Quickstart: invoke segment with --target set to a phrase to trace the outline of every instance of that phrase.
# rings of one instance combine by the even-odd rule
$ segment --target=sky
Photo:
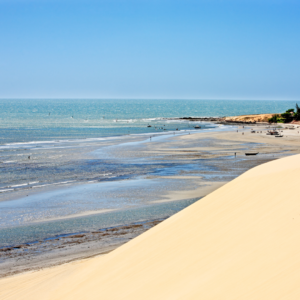
[[[183,0],[17,0],[0,0],[0,98],[80,98],[211,99],[274,99],[300,100],[300,1],[286,0]]]

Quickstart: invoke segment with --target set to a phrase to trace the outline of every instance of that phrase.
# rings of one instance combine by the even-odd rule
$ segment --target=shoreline
[[[298,286],[299,270],[299,234],[298,230],[299,216],[299,201],[295,191],[299,183],[299,170],[300,154],[269,162],[252,169],[218,189],[199,201],[110,253],[34,272],[29,272],[0,279],[1,289],[0,296],[7,300],[22,299],[26,300],[39,299],[45,295],[51,300],[66,299],[119,299],[162,299],[180,297],[187,299],[203,298],[244,299],[280,299],[289,295],[289,299],[298,299],[300,294]]]
[[[219,164],[218,160],[229,155],[233,155],[236,151],[238,160],[235,166],[224,165],[221,172],[228,172],[226,169],[234,167],[238,173],[246,170],[260,164],[277,158],[295,153],[299,153],[300,138],[295,131],[287,131],[288,137],[283,140],[279,140],[261,133],[254,134],[250,133],[250,128],[245,128],[238,132],[231,131],[217,132],[199,132],[189,135],[188,134],[172,137],[168,145],[157,143],[154,148],[152,143],[150,149],[147,145],[146,150],[151,154],[157,153],[161,156],[163,154],[168,157],[170,156],[177,159],[191,161],[199,159],[204,161],[208,160]],[[189,190],[184,190],[180,192],[174,191],[165,196],[165,200],[157,200],[158,203],[179,201],[175,198],[180,195],[181,199],[188,196]],[[195,190],[193,196],[200,198],[210,193],[213,189],[203,193],[203,184],[209,185],[208,181],[192,176],[189,180],[197,179],[199,188]],[[244,148],[245,142],[254,149],[258,149],[260,153],[259,157],[250,158],[246,158],[243,153],[245,152]],[[94,240],[95,244],[89,253],[102,253],[107,248],[97,245],[97,240]],[[53,265],[58,265],[66,262],[65,257],[58,253],[57,260]],[[45,259],[41,259],[37,266],[31,269],[38,269],[43,266]],[[122,243],[116,243],[114,249],[129,240],[124,239]],[[135,232],[137,235],[144,232],[140,230],[131,233],[133,238]],[[78,237],[77,245],[81,244],[88,247],[88,244],[80,243],[80,237]],[[81,259],[86,256],[75,256],[75,260]],[[32,261],[33,257],[28,256],[27,262]],[[74,250],[77,254],[82,250],[78,251],[80,247]],[[185,178],[188,179],[188,174],[185,174]],[[20,272],[24,270],[21,265]],[[175,149],[172,148],[176,145]]]
[[[39,241],[8,247],[0,248],[0,262],[1,260],[0,278],[4,278],[23,273],[43,269],[89,258],[94,256],[103,255],[108,253],[160,223],[163,219],[158,219],[111,227],[89,232],[80,232],[58,236]],[[30,266],[28,263],[30,260]]]
[[[182,120],[184,120],[194,122],[202,121],[205,122],[211,122],[216,124],[231,125],[241,124],[242,125],[256,125],[285,126],[287,125],[293,127],[300,127],[300,121],[294,121],[290,123],[270,123],[269,124],[268,119],[275,115],[275,113],[271,114],[267,113],[263,114],[259,114],[243,115],[234,116],[222,117],[182,117],[177,119]]]

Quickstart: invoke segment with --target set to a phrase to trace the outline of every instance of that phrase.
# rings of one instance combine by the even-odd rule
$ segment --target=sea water
[[[272,113],[280,113],[295,106],[294,101],[253,101],[231,100],[131,100],[63,99],[18,99],[12,100],[0,99],[0,144],[40,141],[51,141],[59,139],[74,139],[117,136],[131,134],[159,132],[159,127],[165,127],[166,131],[189,128],[193,125],[188,122],[169,121],[164,118],[193,117],[210,117],[231,116],[247,114]],[[147,128],[148,124],[152,126]]]
[[[167,100],[102,100],[74,99],[36,100],[0,100],[0,247],[6,245],[63,234],[112,226],[153,218],[165,218],[194,202],[197,199],[185,199],[177,203],[153,204],[154,200],[164,199],[165,194],[170,191],[195,189],[196,185],[189,177],[183,179],[182,174],[193,176],[202,176],[214,181],[227,181],[239,174],[228,172],[220,175],[219,166],[233,163],[230,157],[221,159],[186,161],[178,159],[165,159],[152,155],[148,150],[149,142],[159,145],[172,143],[172,136],[193,133],[195,124],[201,125],[200,132],[231,129],[226,126],[220,126],[206,122],[194,122],[176,119],[182,117],[210,117],[262,113],[279,113],[295,105],[293,101],[265,101]],[[196,141],[201,146],[207,145],[209,141]],[[96,216],[92,212],[101,212]],[[92,214],[84,216],[87,212]]]

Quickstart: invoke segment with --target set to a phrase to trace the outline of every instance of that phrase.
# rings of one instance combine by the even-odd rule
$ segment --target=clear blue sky
[[[89,98],[174,98],[225,99],[300,99],[300,1],[259,0],[209,0],[204,1],[180,0],[97,0],[0,0],[0,98],[20,98],[35,97],[58,98],[62,97]]]

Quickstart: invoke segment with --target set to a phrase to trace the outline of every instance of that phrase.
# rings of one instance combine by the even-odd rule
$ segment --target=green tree
[[[281,118],[282,118],[284,123],[291,123],[289,122],[293,121],[293,114],[290,112],[292,112],[291,110],[287,110],[286,112],[281,114]]]
[[[271,123],[278,123],[280,120],[280,116],[278,114],[274,114],[271,118],[269,118],[268,122]]]
[[[298,120],[296,121],[300,120],[300,108],[296,102],[296,110],[294,114],[294,120]]]

